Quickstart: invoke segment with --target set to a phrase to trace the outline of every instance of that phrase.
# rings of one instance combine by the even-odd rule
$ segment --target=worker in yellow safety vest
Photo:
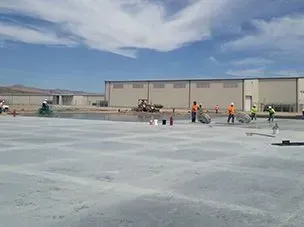
[[[257,110],[257,106],[254,104],[251,109],[250,114],[251,116],[251,120],[255,119],[256,120],[257,120],[256,116]]]
[[[271,106],[269,106],[268,109],[269,116],[268,119],[269,122],[272,121],[270,122],[274,122],[274,118],[275,112],[274,108]]]

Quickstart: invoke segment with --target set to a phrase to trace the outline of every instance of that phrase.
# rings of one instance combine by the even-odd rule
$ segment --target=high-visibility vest
[[[252,107],[251,109],[251,113],[256,113],[257,111],[257,107]]]
[[[235,114],[235,107],[233,106],[229,106],[228,111],[229,114]]]
[[[194,105],[193,103],[192,108],[192,112],[196,112],[199,108],[198,104]]]

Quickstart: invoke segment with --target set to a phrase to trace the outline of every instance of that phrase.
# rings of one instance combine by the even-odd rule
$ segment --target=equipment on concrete
[[[284,140],[280,143],[272,143],[272,145],[281,146],[304,146],[304,142],[292,142],[289,140]]]
[[[272,138],[276,137],[273,135],[261,133],[249,132],[244,133],[248,136],[258,135],[259,136],[272,137]]]
[[[159,104],[150,104],[148,101],[148,99],[138,99],[138,106],[131,109],[132,111],[141,112],[159,112],[163,107],[163,105]]]
[[[170,126],[174,125],[173,124],[173,120],[174,121],[172,116],[171,115],[169,120],[170,122]]]
[[[249,114],[242,112],[238,113],[237,112],[236,119],[236,120],[243,124],[249,124],[251,121],[251,116],[250,118]]]
[[[201,111],[199,111],[198,114],[197,119],[198,117],[198,121],[204,124],[210,124],[211,122],[211,118],[208,114]]]
[[[43,107],[39,108],[38,113],[37,113],[39,117],[54,117],[58,116],[58,114],[54,112],[52,108],[49,106],[45,106],[47,107]]]

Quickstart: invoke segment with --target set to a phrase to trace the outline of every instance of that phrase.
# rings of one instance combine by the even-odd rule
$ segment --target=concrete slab
[[[0,218],[2,226],[18,227],[23,225],[34,227],[64,227],[68,226],[79,227],[100,226],[111,227],[124,226],[141,227],[172,226],[176,227],[229,226],[233,227],[262,226],[272,227],[285,226],[304,226],[304,147],[277,147],[270,144],[287,138],[293,141],[304,140],[302,120],[279,120],[280,133],[274,138],[255,136],[246,136],[245,132],[272,133],[272,125],[261,119],[249,125],[239,125],[229,126],[222,124],[227,119],[221,118],[215,119],[219,124],[212,127],[198,123],[194,124],[184,121],[176,121],[174,126],[151,126],[146,123],[40,118],[4,116],[0,118],[1,131],[0,162]]]

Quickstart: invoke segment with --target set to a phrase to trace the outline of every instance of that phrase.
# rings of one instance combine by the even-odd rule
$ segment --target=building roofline
[[[3,96],[105,96],[105,94],[71,94],[73,93],[68,94],[52,93],[53,94],[47,93],[17,93],[11,92],[13,93],[0,93],[0,97]]]
[[[121,83],[140,82],[171,82],[194,81],[223,81],[242,80],[254,80],[273,79],[295,79],[304,78],[304,76],[282,77],[276,76],[278,77],[245,77],[227,78],[199,78],[181,79],[156,79],[148,80],[150,79],[142,80],[106,80],[105,83]]]
[[[49,95],[52,96],[78,96],[72,93],[53,93]]]
[[[11,92],[13,93],[0,93],[0,97],[3,96],[52,96],[52,94],[38,93],[17,93]]]
[[[82,94],[79,96],[104,96],[105,94],[104,93],[98,94],[92,94],[88,93],[86,94]]]

